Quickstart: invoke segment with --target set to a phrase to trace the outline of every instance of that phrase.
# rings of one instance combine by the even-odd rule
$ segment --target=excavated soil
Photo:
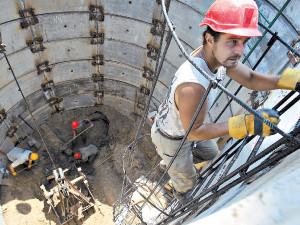
[[[124,116],[115,109],[105,106],[99,106],[66,111],[52,115],[47,121],[39,127],[40,132],[48,149],[44,147],[43,143],[36,130],[31,134],[37,141],[37,148],[29,146],[27,138],[17,146],[24,148],[30,149],[39,154],[39,158],[34,166],[29,170],[25,170],[14,176],[8,175],[3,179],[8,181],[8,185],[1,185],[1,201],[4,219],[7,225],[44,224],[59,224],[57,217],[46,201],[40,188],[41,183],[45,185],[48,191],[57,183],[53,180],[47,181],[45,178],[50,175],[55,167],[53,161],[58,168],[71,168],[65,174],[68,179],[73,180],[76,176],[76,168],[81,167],[83,172],[86,176],[96,203],[96,213],[91,208],[84,213],[84,218],[80,220],[74,219],[70,220],[67,224],[113,224],[113,205],[120,196],[123,179],[123,170],[122,166],[123,154],[127,146],[132,142],[139,123],[140,117],[134,115]],[[159,161],[159,157],[156,153],[153,145],[150,136],[145,136],[137,145],[131,159],[132,162],[131,167],[128,171],[128,175],[133,181],[150,171]],[[70,143],[64,151],[63,144],[71,140],[73,135],[71,125],[72,121],[89,118],[94,126],[86,131],[87,137],[86,143],[79,137],[74,148],[72,150]],[[97,156],[91,163],[85,162],[75,161],[73,155],[80,148],[92,144],[96,145],[99,149]],[[142,130],[141,135],[146,134],[150,132],[150,127],[146,125]],[[21,165],[16,171],[22,169]]]

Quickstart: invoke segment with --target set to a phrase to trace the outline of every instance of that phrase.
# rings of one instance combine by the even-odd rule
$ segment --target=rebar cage
[[[238,98],[236,96],[243,86],[240,86],[233,94],[226,89],[231,80],[224,86],[212,79],[203,71],[197,66],[183,48],[181,42],[176,34],[174,26],[170,21],[167,12],[170,2],[165,3],[165,0],[161,1],[162,10],[168,29],[168,34],[162,34],[161,39],[166,41],[163,53],[156,65],[155,74],[151,89],[141,122],[136,134],[135,139],[126,150],[123,157],[124,180],[120,197],[114,204],[114,222],[117,224],[156,224],[183,223],[192,217],[196,217],[204,212],[216,203],[224,193],[230,191],[236,194],[243,190],[249,184],[273,168],[285,157],[299,149],[300,145],[300,118],[295,118],[295,123],[289,132],[285,132],[261,116],[255,110],[265,101],[254,104],[250,107]],[[131,181],[127,174],[127,170],[130,166],[130,157],[135,149],[136,143],[144,136],[139,136],[141,127],[144,125],[153,93],[172,37],[185,57],[204,77],[210,81],[210,85],[201,101],[188,129],[172,160],[164,172],[160,171],[158,165],[151,170],[147,175],[135,181]],[[222,154],[213,160],[209,165],[198,171],[199,177],[196,184],[189,195],[189,201],[183,205],[174,198],[168,187],[169,178],[167,172],[172,163],[180,150],[183,143],[187,137],[198,115],[209,92],[216,88],[221,92],[214,102],[216,103],[222,94],[228,95],[229,100],[219,115],[215,118],[214,122],[217,122],[233,101],[241,106],[247,111],[253,114],[276,131],[280,136],[276,139],[267,147],[262,148],[264,140],[269,137],[249,136],[241,140],[237,140],[229,139],[222,145],[223,149]],[[244,56],[243,63],[245,63],[266,34],[267,33],[271,34],[271,37],[264,52],[252,68],[254,71],[277,40],[284,46],[296,57],[300,57],[300,53],[278,36],[277,32],[273,32],[270,28],[289,2],[287,1],[271,23],[266,20],[269,26],[259,21],[260,28],[266,30],[253,47],[249,46],[250,50],[246,56]],[[290,91],[287,95],[280,100],[273,108],[278,111],[279,115],[283,115],[299,101],[300,95],[294,91]],[[252,148],[242,166],[234,164],[246,148]],[[149,210],[145,210],[146,207],[154,209],[151,213],[153,214],[151,223],[145,220],[145,215],[148,219]],[[140,204],[136,204],[136,195],[139,195]],[[158,205],[157,199],[160,200]]]

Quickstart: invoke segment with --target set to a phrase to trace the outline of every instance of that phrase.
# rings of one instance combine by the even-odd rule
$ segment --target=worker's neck
[[[206,45],[204,45],[200,51],[198,55],[200,55],[197,57],[200,57],[204,59],[208,67],[212,73],[216,73],[219,68],[221,65],[216,59],[213,54],[212,50],[213,49]]]

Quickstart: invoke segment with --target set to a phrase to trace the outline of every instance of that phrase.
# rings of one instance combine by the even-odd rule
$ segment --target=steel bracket
[[[104,91],[102,90],[98,90],[94,91],[94,97],[101,98],[105,97],[104,96]]]
[[[104,65],[104,56],[102,55],[94,55],[96,56],[92,56],[92,60],[93,58],[92,63],[93,66],[98,65]]]
[[[1,41],[0,42],[0,52],[1,54],[6,53],[6,48],[5,50],[6,45]]]
[[[161,21],[157,19],[152,19],[152,23],[153,25],[151,29],[150,28],[150,33],[154,35],[160,36],[163,35],[164,31],[163,28],[163,24],[165,24]]]
[[[142,93],[146,95],[149,95],[150,93],[150,89],[146,87],[143,85],[141,85],[140,88],[140,93]]]
[[[152,59],[156,61],[158,59],[158,55],[159,51],[157,47],[156,49],[156,47],[149,44],[147,44],[147,50],[148,48],[147,56]]]
[[[13,137],[18,129],[16,126],[11,126],[5,133],[5,135],[11,138]]]
[[[91,40],[91,44],[103,44],[104,42],[104,38],[105,36],[103,32],[98,33],[96,32],[90,32]]]
[[[59,104],[61,101],[62,103],[63,98],[61,97],[55,97],[57,96],[53,97],[47,100],[47,104],[48,102],[49,106],[54,106],[52,105]]]
[[[89,5],[89,9],[90,13],[89,16],[89,20],[104,21],[104,10],[102,6],[93,5]]]
[[[49,61],[45,61],[41,63],[36,66],[36,67],[38,71],[38,75],[39,75],[44,72],[50,72],[52,68],[49,67]]]
[[[152,81],[154,77],[154,73],[152,69],[151,71],[151,69],[147,67],[143,67],[144,70],[142,76],[147,79],[147,80]]]
[[[40,22],[39,21],[35,14],[34,15],[34,10],[33,8],[29,8],[27,9],[19,10],[19,14],[22,20],[20,23],[20,24],[22,28],[26,28],[28,27],[36,24]]]
[[[4,109],[0,110],[0,125],[7,117],[7,115]]]
[[[93,82],[96,82],[94,83],[99,82],[103,82],[104,80],[104,75],[99,73],[94,73],[92,76]]]
[[[142,110],[146,109],[145,108],[145,105],[144,101],[138,101],[137,103],[137,107]],[[142,100],[144,99],[140,99],[138,100]]]
[[[31,52],[34,53],[41,51],[43,51],[45,48],[42,43],[43,42],[43,38],[41,37],[37,37],[37,38],[32,39],[34,40],[30,40],[26,42],[28,47],[30,47]]]
[[[41,84],[41,86],[44,92],[50,90],[51,90],[54,85],[54,84],[53,80],[50,80],[46,82]]]
[[[136,104],[137,108],[141,109],[139,110],[144,110],[145,108],[145,97],[143,96],[139,96],[137,95],[135,99]]]

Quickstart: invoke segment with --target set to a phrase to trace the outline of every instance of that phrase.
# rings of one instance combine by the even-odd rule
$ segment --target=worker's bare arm
[[[263,74],[252,70],[245,65],[240,62],[239,62],[237,66],[235,68],[227,69],[227,73],[226,71],[227,76],[228,76],[242,85],[250,89],[258,91],[273,90],[278,88],[277,85],[280,76]]]
[[[176,90],[175,95],[175,101],[180,114],[180,118],[185,132],[186,132],[190,124],[199,104],[201,100],[204,95],[205,91],[204,87],[199,84],[195,83],[184,83],[179,86]],[[216,124],[212,123],[207,123],[203,124],[204,119],[206,114],[207,104],[207,100],[206,100],[203,107],[200,112],[198,117],[195,122],[189,134],[188,139],[191,141],[197,141],[210,139],[226,135],[228,134],[228,127],[227,123],[220,123]]]
[[[29,163],[28,168],[31,168],[32,164],[32,160],[30,158],[28,161]]]

